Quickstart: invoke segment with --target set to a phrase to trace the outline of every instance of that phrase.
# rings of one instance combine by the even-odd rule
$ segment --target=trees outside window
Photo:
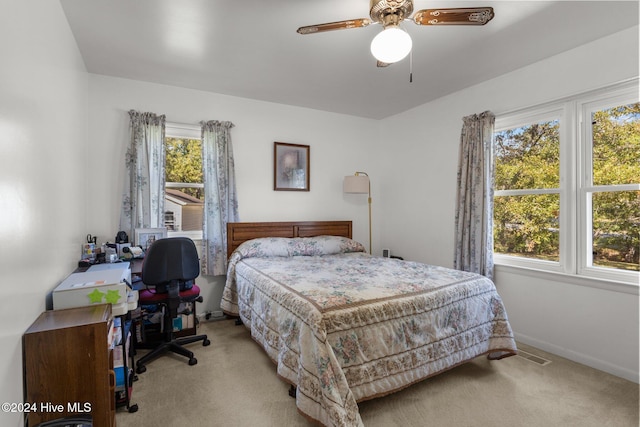
[[[587,162],[591,164],[590,179],[587,174],[585,185],[587,216],[592,224],[591,237],[588,241],[592,256],[592,265],[610,268],[640,271],[640,191],[634,190],[634,185],[640,182],[640,103],[632,103],[603,109],[586,107],[586,112],[591,119],[586,133],[587,144],[591,142]]]
[[[637,284],[640,264],[640,106],[636,85],[624,85],[507,115],[497,117],[493,143],[495,179],[494,184],[494,247],[496,263],[590,276]]]
[[[165,179],[166,183],[182,185],[180,190],[198,199],[203,199],[203,188],[201,184],[203,183],[202,158],[202,144],[200,139],[195,139],[172,137],[165,137],[165,144],[166,148]],[[183,185],[181,184],[200,184],[199,186]]]
[[[494,250],[498,253],[555,261],[559,261],[560,165],[560,151],[559,120],[555,119],[520,126],[496,132],[494,136],[495,177],[494,216]]]

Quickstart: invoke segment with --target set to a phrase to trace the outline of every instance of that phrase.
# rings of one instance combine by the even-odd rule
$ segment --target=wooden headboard
[[[269,237],[310,237],[322,235],[331,235],[352,238],[352,221],[305,221],[303,222],[245,222],[227,223],[227,257],[230,257],[233,252],[242,242],[256,238]]]

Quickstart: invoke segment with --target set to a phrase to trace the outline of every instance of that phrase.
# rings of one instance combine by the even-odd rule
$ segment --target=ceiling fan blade
[[[386,63],[378,60],[377,62],[376,60],[376,63],[377,67],[381,68],[386,67],[392,64],[388,63]]]
[[[365,18],[360,19],[346,20],[342,21],[320,24],[300,27],[296,30],[300,34],[309,34],[328,31],[345,29],[365,27],[372,23],[371,19]]]
[[[416,12],[413,18],[414,22],[419,25],[484,25],[494,17],[493,7],[482,7],[480,8],[455,8],[433,9],[424,9]]]

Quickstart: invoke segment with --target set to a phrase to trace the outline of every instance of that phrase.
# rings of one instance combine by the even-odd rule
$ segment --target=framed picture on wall
[[[274,142],[274,191],[310,191],[310,146],[304,145]]]
[[[141,247],[146,251],[151,244],[157,240],[167,237],[167,232],[166,228],[135,228],[135,237],[134,244]]]

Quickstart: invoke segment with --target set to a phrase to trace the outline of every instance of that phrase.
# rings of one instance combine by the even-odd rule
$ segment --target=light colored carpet
[[[543,367],[518,355],[494,362],[482,357],[394,394],[358,404],[365,427],[523,426],[639,427],[639,385],[521,344],[520,349],[552,361]],[[196,355],[198,364],[190,367],[182,356],[166,355],[150,363],[134,384],[132,402],[140,405],[137,413],[128,413],[125,408],[119,409],[116,417],[118,427],[174,426],[269,426],[286,427],[314,425],[297,412],[294,399],[288,396],[289,386],[277,377],[275,366],[250,336],[245,326],[236,326],[233,320],[205,321],[199,327],[199,333],[207,333],[212,344],[205,348],[198,342],[189,346]]]

